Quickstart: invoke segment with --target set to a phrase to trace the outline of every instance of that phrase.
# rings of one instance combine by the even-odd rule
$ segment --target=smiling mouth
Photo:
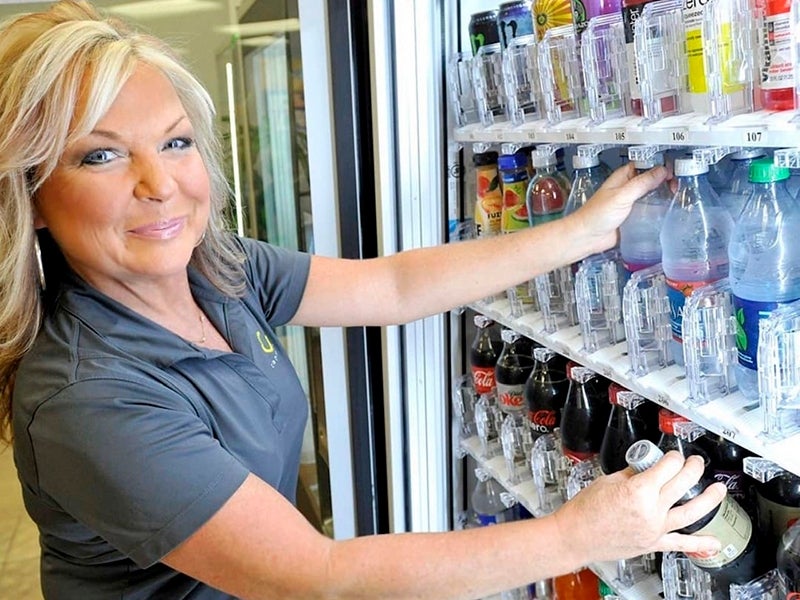
[[[171,239],[180,233],[183,229],[186,222],[186,218],[176,218],[172,219],[166,219],[144,225],[130,230],[130,233],[140,237],[155,239]]]

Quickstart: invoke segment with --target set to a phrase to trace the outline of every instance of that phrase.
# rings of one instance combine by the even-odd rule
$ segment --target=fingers
[[[702,476],[705,468],[705,464],[703,458],[699,456],[691,456],[683,461],[679,471],[667,482],[662,486],[662,495],[666,502],[673,506],[687,491],[692,486],[696,484]],[[669,456],[671,459],[676,457]],[[683,458],[676,452],[680,458]],[[676,463],[680,461],[675,460]]]
[[[683,505],[674,507],[668,512],[666,522],[667,530],[672,531],[677,530],[690,525],[700,519],[719,505],[725,496],[726,492],[726,488],[723,483],[717,482],[704,490],[700,495]]]
[[[662,551],[671,551],[689,553],[704,555],[714,555],[721,551],[721,545],[718,539],[712,536],[679,534],[673,532],[663,536],[658,545],[658,549]]]
[[[669,484],[674,478],[680,474],[685,467],[686,461],[682,455],[678,452],[673,450],[665,454],[655,465],[638,475],[638,476],[645,484],[659,489]],[[684,485],[683,491],[685,492],[691,484]],[[672,503],[681,497],[679,495]]]
[[[664,167],[659,166],[631,178],[623,185],[621,189],[624,190],[634,198],[638,198],[655,188],[667,179],[668,172]]]
[[[635,177],[635,169],[633,163],[629,162],[621,167],[614,170],[610,176],[605,181],[601,187],[618,187]]]

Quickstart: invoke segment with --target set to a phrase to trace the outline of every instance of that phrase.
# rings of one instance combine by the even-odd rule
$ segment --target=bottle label
[[[557,425],[557,414],[555,410],[542,409],[528,412],[528,417],[531,424],[530,426],[533,431],[543,434],[551,433]]]
[[[686,553],[692,563],[702,568],[717,568],[725,566],[740,556],[747,546],[752,535],[752,522],[744,510],[735,500],[726,496],[711,521],[692,535],[710,535],[716,537],[721,543],[721,551],[714,553]]]
[[[598,454],[597,453],[591,452],[583,452],[570,450],[566,448],[562,448],[564,456],[570,461],[573,465],[583,461],[589,460]]]
[[[795,88],[795,80],[794,67],[791,60],[792,54],[791,42],[792,34],[791,14],[787,13],[765,16],[763,20],[762,45],[761,88],[768,89]]]
[[[626,56],[628,69],[631,97],[632,100],[638,100],[642,98],[640,83],[640,75],[635,51],[634,36],[635,23],[641,15],[644,4],[638,4],[631,6],[625,6],[622,11],[623,17],[623,27],[626,44]]]
[[[733,302],[736,325],[736,343],[739,365],[752,370],[757,370],[757,353],[759,334],[759,321],[767,317],[779,304],[774,302],[761,302],[748,300],[734,296]]]
[[[492,392],[496,388],[495,375],[495,371],[494,367],[478,367],[472,366],[473,385],[477,394],[487,394]]]
[[[505,513],[493,514],[476,513],[477,518],[481,526],[488,526],[497,524],[506,521],[503,517]]]
[[[501,233],[501,220],[503,204],[503,200],[497,168],[493,165],[476,167],[477,198],[475,209],[475,224],[477,237],[491,236]]]
[[[510,385],[497,382],[498,404],[503,411],[508,412],[519,412],[524,410],[525,403],[524,398],[524,384]]]
[[[510,182],[504,182],[503,187],[503,203],[501,219],[501,227],[502,233],[507,233],[524,229],[529,228],[528,213],[525,199],[527,188],[527,178],[520,181]]]
[[[666,278],[667,292],[670,305],[670,320],[673,338],[677,342],[682,343],[683,339],[682,334],[682,326],[684,306],[686,297],[690,296],[694,290],[712,282],[705,281],[685,282]]]
[[[759,521],[759,529],[762,533],[769,532],[773,535],[775,540],[780,539],[784,532],[797,521],[800,520],[800,507],[795,507],[783,505],[764,498],[761,494],[757,494],[758,513]]]
[[[715,470],[712,476],[715,481],[724,483],[726,486],[728,495],[738,501],[743,501],[745,498],[745,484],[743,472],[739,471]]]
[[[688,84],[690,93],[706,93],[707,87],[704,63],[702,28],[704,6],[708,0],[684,0],[684,7],[683,16],[685,32],[688,72]]]

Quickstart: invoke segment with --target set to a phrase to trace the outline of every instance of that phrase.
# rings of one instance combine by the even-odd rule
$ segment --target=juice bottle
[[[529,182],[528,157],[524,152],[518,152],[514,154],[499,155],[498,160],[498,165],[502,187],[503,201],[501,217],[501,234],[509,233],[529,227],[528,216],[528,210],[526,204],[526,194]],[[533,303],[533,299],[530,294],[528,284],[524,283],[515,287],[517,298],[522,304],[529,305]]]
[[[792,110],[795,106],[794,98],[795,88],[794,65],[792,61],[792,41],[791,0],[767,0],[765,6],[760,72],[761,76],[760,90],[762,105],[767,110]]]
[[[502,197],[496,152],[487,152],[473,154],[473,163],[475,168],[476,184],[476,199],[474,219],[477,238],[492,236],[501,233]]]

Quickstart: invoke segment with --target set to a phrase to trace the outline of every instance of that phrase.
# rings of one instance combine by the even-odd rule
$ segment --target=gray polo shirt
[[[298,308],[306,284],[310,257],[251,240],[240,240],[247,255],[248,293],[241,299],[226,298],[197,273],[190,272],[191,287],[197,301],[234,351],[230,353],[199,348],[93,289],[71,274],[66,276],[54,309],[48,313],[34,346],[19,365],[13,402],[14,452],[26,508],[39,527],[42,552],[42,586],[47,600],[222,598],[228,597],[157,562],[212,517],[252,472],[293,502],[308,403],[295,372],[272,329],[289,321]]]

